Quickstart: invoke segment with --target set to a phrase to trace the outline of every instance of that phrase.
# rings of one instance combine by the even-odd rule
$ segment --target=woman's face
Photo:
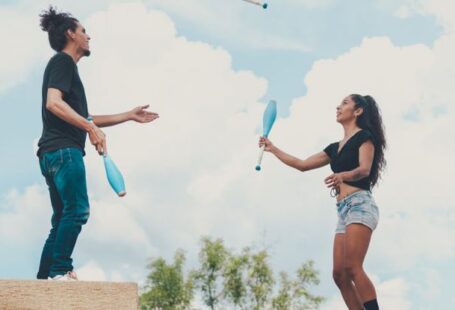
[[[336,116],[336,121],[342,124],[344,123],[348,123],[355,120],[355,119],[364,111],[360,108],[355,109],[355,103],[352,99],[351,96],[347,96],[349,97],[344,98],[342,102],[337,106],[336,111],[337,109]]]

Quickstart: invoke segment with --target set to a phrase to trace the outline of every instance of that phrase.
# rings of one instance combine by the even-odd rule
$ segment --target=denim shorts
[[[336,230],[336,233],[345,233],[347,226],[354,223],[365,225],[373,231],[377,226],[379,218],[379,211],[370,191],[362,190],[349,195],[336,203],[338,214],[338,222]]]

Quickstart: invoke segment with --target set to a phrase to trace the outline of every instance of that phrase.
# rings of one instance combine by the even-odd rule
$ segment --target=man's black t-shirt
[[[333,172],[336,173],[353,170],[359,166],[359,149],[362,144],[368,140],[374,141],[371,133],[367,130],[362,129],[349,138],[340,151],[339,148],[339,142],[332,143],[325,148],[324,151],[331,159],[330,164]],[[370,191],[370,186],[371,180],[369,176],[357,181],[344,181],[346,184]]]
[[[63,52],[59,52],[50,59],[44,73],[42,89],[42,112],[43,130],[42,135],[38,143],[38,156],[44,153],[67,147],[75,147],[80,149],[85,154],[84,150],[86,138],[86,132],[70,124],[56,116],[46,108],[47,94],[49,88],[54,88],[60,90],[63,94],[63,100],[70,105],[73,110],[84,118],[88,118],[88,111],[86,98],[84,88],[81,80],[79,76],[77,67],[71,56]]]

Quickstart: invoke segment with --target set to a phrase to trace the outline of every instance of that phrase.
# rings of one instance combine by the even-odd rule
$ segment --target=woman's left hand
[[[332,188],[337,188],[342,182],[343,184],[343,174],[341,173],[336,173],[329,176],[324,180],[325,184],[327,184],[327,187]]]
[[[147,123],[159,118],[159,117],[158,113],[148,111],[145,109],[149,108],[149,104],[144,106],[139,106],[135,108],[129,112],[129,119],[135,121],[139,123]]]

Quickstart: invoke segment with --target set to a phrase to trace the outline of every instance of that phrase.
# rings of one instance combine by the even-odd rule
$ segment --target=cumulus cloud
[[[89,261],[88,263],[81,267],[75,270],[79,280],[88,281],[106,281],[106,275],[103,269],[99,265],[99,264],[94,261]]]
[[[145,2],[153,7],[162,9],[188,21],[200,28],[212,36],[217,37],[222,33],[223,39],[241,49],[251,49],[304,52],[308,51],[312,48],[296,37],[289,35],[289,32],[281,32],[282,25],[276,24],[276,31],[263,31],[263,26],[277,23],[276,19],[269,16],[274,5],[283,5],[287,6],[296,4],[294,0],[289,1],[289,3],[269,3],[271,7],[267,10],[263,10],[239,0],[229,1],[214,1],[208,0],[190,1],[168,0],[149,0]],[[311,1],[306,0],[303,4],[309,3],[316,5],[316,1]],[[330,1],[321,1],[325,3]]]
[[[398,1],[382,0],[377,0],[378,3],[395,9],[395,15],[402,18],[407,18],[414,15],[418,15],[431,16],[435,17],[446,32],[453,32],[455,29],[455,2],[448,0],[407,0],[396,2]]]
[[[396,278],[389,280],[381,282],[376,278],[374,282],[379,297],[379,304],[381,308],[386,309],[404,309],[402,310],[412,309],[411,304],[409,300],[408,293],[410,286],[405,279],[401,278]],[[346,309],[346,306],[340,295],[341,294],[336,294],[327,301],[322,307],[323,310],[339,310]]]
[[[41,186],[37,185],[32,185],[21,192],[17,189],[13,189],[8,192],[2,198],[0,208],[2,216],[0,218],[0,236],[4,237],[0,241],[4,246],[9,245],[11,246],[19,243],[24,247],[32,241],[36,241],[39,239],[35,233],[37,227],[42,226],[44,222],[50,219],[51,210],[43,209],[46,202],[46,190]],[[22,229],[17,230],[18,226]]]
[[[30,277],[34,277],[38,269],[39,259],[44,240],[48,233],[50,224],[51,208],[47,206],[47,190],[42,185],[32,185],[22,190],[16,189],[12,189],[0,197],[0,236],[1,260],[4,267],[0,273],[2,277],[14,278],[18,276],[16,268],[20,268],[20,272],[22,277],[28,272]],[[29,259],[32,257],[36,258],[33,260]]]
[[[410,3],[419,9],[415,10],[422,14],[435,16],[448,33],[452,33],[455,29],[455,3],[451,1],[447,0],[415,0]]]
[[[3,60],[0,64],[0,94],[22,82],[28,77],[33,68],[46,59],[51,53],[47,40],[46,33],[41,30],[38,25],[39,21],[37,14],[24,14],[23,11],[13,8],[0,6],[0,20],[2,20],[2,27],[0,27],[0,35],[2,38],[2,48],[1,55]]]

